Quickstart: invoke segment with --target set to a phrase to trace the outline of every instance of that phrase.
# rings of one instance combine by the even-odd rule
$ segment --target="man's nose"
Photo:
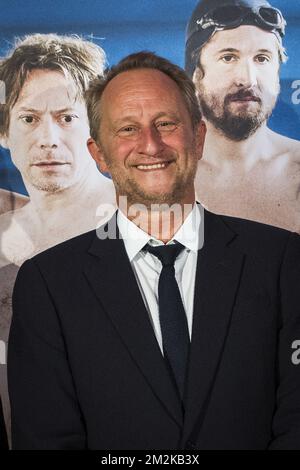
[[[45,149],[50,149],[57,148],[59,143],[59,130],[57,124],[51,119],[45,119],[40,125],[38,129],[37,128],[38,136],[37,143],[40,148]]]
[[[257,85],[257,78],[256,67],[252,60],[244,60],[246,61],[241,61],[239,65],[238,64],[237,73],[235,79],[235,84],[239,87],[251,88]]]
[[[139,153],[151,156],[155,156],[159,154],[163,148],[164,144],[161,136],[159,132],[155,126],[150,126],[152,127],[141,129],[140,131],[137,144],[137,150]]]

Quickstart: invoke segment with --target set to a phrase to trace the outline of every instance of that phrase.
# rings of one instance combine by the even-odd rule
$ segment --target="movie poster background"
[[[42,2],[34,0],[24,2],[13,0],[1,3],[0,22],[0,55],[4,56],[13,46],[16,38],[35,33],[77,34],[96,43],[105,49],[107,56],[108,64],[112,65],[127,54],[142,50],[151,50],[182,66],[184,65],[185,27],[197,1],[195,0],[109,0],[66,0],[62,2],[55,0],[46,0]],[[287,20],[286,36],[284,42],[289,58],[288,62],[281,67],[281,92],[277,105],[269,122],[272,130],[300,141],[300,70],[299,63],[300,41],[300,0],[273,0],[272,5],[280,9]],[[27,196],[27,193],[20,174],[11,161],[9,152],[0,146],[0,188]],[[0,337],[0,361],[1,373],[5,375],[6,361],[6,346]],[[3,104],[5,98],[5,87],[0,86],[0,100]],[[0,317],[3,306],[0,302]]]
[[[184,62],[184,41],[186,24],[197,2],[193,0],[130,0],[124,1],[112,0],[108,2],[101,0],[67,0],[62,3],[57,0],[47,0],[43,2],[32,0],[25,2],[14,0],[2,5],[0,19],[0,53],[2,57],[13,45],[15,38],[36,32],[66,34],[75,33],[92,40],[105,49],[109,65],[115,63],[124,56],[132,52],[145,49],[153,51],[183,66]],[[277,106],[268,124],[275,131],[295,139],[300,140],[300,67],[299,62],[300,40],[300,2],[296,0],[273,0],[272,4],[282,11],[288,23],[284,42],[290,59],[281,69],[281,93]],[[27,194],[19,173],[10,160],[9,153],[0,146],[0,188]]]

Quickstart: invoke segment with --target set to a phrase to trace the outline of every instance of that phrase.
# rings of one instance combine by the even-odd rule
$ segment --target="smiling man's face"
[[[75,86],[72,80],[65,77],[62,72],[36,69],[31,72],[22,89],[19,98],[11,110],[8,134],[5,144],[10,150],[13,161],[21,173],[26,186],[32,186],[40,191],[55,192],[70,187],[80,180],[91,160],[86,143],[89,136],[89,127],[85,102],[77,99]]]
[[[110,172],[119,196],[127,196],[129,204],[139,203],[148,206],[154,204],[192,203],[194,199],[194,180],[198,160],[201,156],[204,135],[203,124],[197,129],[193,128],[187,106],[177,84],[165,74],[155,69],[140,69],[121,73],[110,81],[101,97],[100,141],[98,147],[98,159],[102,170]]]
[[[270,117],[280,90],[279,83],[279,65],[278,42],[274,34],[253,26],[241,26],[235,29],[218,31],[202,49],[200,53],[200,60],[204,75],[203,79],[198,68],[194,75],[194,81],[199,94],[199,99],[202,112],[205,118],[230,139],[238,141],[245,140],[251,135]]]

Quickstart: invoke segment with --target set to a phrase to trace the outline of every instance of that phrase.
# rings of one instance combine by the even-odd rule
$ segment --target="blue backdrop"
[[[135,51],[147,49],[155,52],[183,66],[184,58],[184,40],[186,24],[198,0],[59,0],[25,0],[0,0],[0,52],[2,56],[13,46],[15,37],[37,32],[47,33],[52,32],[63,34],[75,33],[91,39],[105,49],[109,64],[113,64],[126,55]],[[285,44],[289,57],[289,62],[282,67],[281,76],[282,91],[276,108],[270,121],[270,127],[281,134],[300,140],[300,69],[299,65],[300,47],[300,0],[271,0],[272,4],[282,10],[288,22]],[[0,187],[26,193],[21,177],[11,162],[9,154],[0,147]]]

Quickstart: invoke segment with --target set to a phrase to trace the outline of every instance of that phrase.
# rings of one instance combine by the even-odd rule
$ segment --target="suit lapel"
[[[181,405],[166,367],[165,362],[154,334],[152,326],[135,278],[134,274],[127,256],[124,244],[117,232],[117,239],[99,240],[96,236],[89,250],[88,258],[84,272],[93,291],[107,314],[128,351],[155,394],[179,426],[183,424]]]
[[[203,249],[199,251],[198,256],[195,292],[192,337],[187,384],[185,407],[185,419],[183,435],[183,443],[188,438],[197,421],[197,429],[200,430],[206,412],[226,340],[230,323],[233,306],[240,280],[244,257],[235,247],[235,235],[224,223],[221,218],[205,211],[205,236]]]

